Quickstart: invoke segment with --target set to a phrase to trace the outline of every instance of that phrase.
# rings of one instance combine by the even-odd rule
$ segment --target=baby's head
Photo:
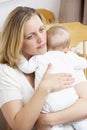
[[[47,30],[47,39],[48,51],[51,50],[57,50],[61,51],[66,52],[69,50],[70,46],[70,33],[64,28],[60,26],[53,26]]]

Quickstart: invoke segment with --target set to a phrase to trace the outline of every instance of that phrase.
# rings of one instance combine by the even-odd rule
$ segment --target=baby
[[[51,73],[71,73],[75,79],[75,83],[69,88],[61,90],[57,92],[50,93],[47,98],[43,107],[42,110],[43,113],[53,112],[64,109],[70,106],[77,101],[79,97],[78,96],[74,87],[76,84],[84,81],[87,82],[86,78],[84,74],[84,69],[87,68],[87,62],[85,58],[81,57],[74,53],[70,51],[70,34],[65,28],[58,26],[53,26],[55,27],[51,27],[47,32],[47,38],[48,50],[45,54],[41,55],[39,55],[33,56],[28,62],[23,56],[19,64],[19,69],[25,73],[31,73],[35,72],[35,89],[37,89],[38,85],[46,70],[49,63],[53,64],[52,65],[52,69]],[[87,121],[85,120],[81,120],[83,121],[79,121],[70,123],[76,130],[87,130]],[[61,125],[57,125],[51,128],[51,130],[63,130],[63,124]]]

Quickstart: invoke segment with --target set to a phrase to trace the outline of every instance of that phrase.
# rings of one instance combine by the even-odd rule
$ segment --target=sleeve
[[[19,82],[21,81],[18,80],[18,76],[15,72],[14,69],[9,68],[11,67],[1,66],[0,64],[0,107],[5,103],[9,102],[9,101],[18,99],[22,99],[21,91],[20,87],[20,83]]]
[[[38,57],[35,56],[31,57],[28,61],[26,58],[22,57],[22,58],[18,66],[18,67],[22,72],[27,73],[32,73],[36,71],[34,70],[36,70],[38,66],[37,62],[37,58]]]
[[[72,58],[75,66],[75,70],[76,69],[80,70],[79,69],[83,70],[83,69],[87,68],[87,60],[83,57],[80,56],[75,53],[72,53]]]

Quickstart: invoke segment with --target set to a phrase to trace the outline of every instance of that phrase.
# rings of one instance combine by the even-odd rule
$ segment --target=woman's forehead
[[[38,15],[34,15],[25,23],[24,28],[24,33],[25,35],[29,33],[33,32],[37,29],[39,29],[42,25],[43,27],[43,22],[41,20]]]

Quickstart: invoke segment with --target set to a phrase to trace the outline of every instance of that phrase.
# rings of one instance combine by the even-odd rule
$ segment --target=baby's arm
[[[80,64],[77,64],[76,69],[83,69],[87,68],[87,60],[85,58],[81,57],[79,57],[78,62]]]
[[[37,60],[36,56],[31,57],[28,61],[23,55],[21,59],[21,60],[18,66],[19,69],[23,72],[28,74],[29,73],[33,73],[37,68],[38,65],[37,62],[36,58]]]
[[[75,65],[75,69],[83,69],[87,68],[87,60],[83,57],[79,56],[76,54],[72,52],[72,56],[74,59],[73,58]]]

